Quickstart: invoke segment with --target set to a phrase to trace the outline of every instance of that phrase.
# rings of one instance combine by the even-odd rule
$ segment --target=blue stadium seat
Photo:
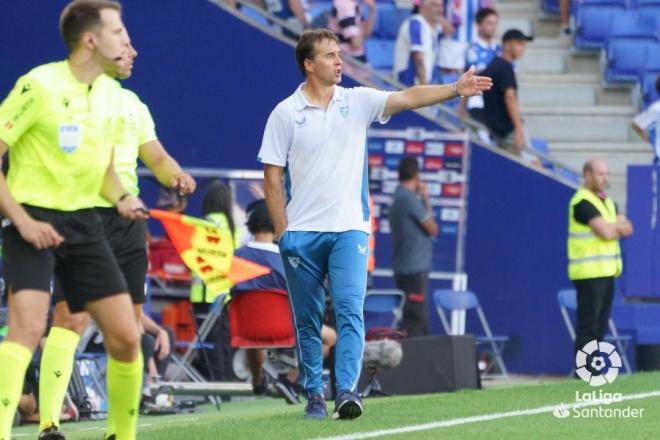
[[[307,13],[312,17],[312,27],[319,28],[323,27],[324,28],[328,26],[328,21],[333,7],[332,2],[314,2],[314,4],[307,9]]]
[[[646,108],[655,101],[660,100],[660,95],[657,91],[656,86],[656,82],[659,75],[660,77],[660,69],[654,72],[647,71],[642,77],[640,84],[641,91],[644,108]]]
[[[483,335],[475,335],[476,345],[485,344],[489,344],[491,348],[496,361],[504,378],[508,381],[508,373],[504,363],[502,353],[506,344],[510,339],[509,335],[499,335],[493,334],[477,296],[474,292],[470,291],[461,292],[450,289],[441,289],[433,291],[433,298],[437,312],[446,333],[450,335],[450,324],[446,313],[451,313],[455,311],[462,311],[475,310],[484,333]]]
[[[257,9],[250,6],[241,6],[241,12],[258,23],[269,28],[271,24],[265,16],[260,13]]]
[[[576,19],[575,42],[576,47],[583,49],[598,49],[604,47],[606,39],[610,32],[612,19],[615,14],[619,14],[625,10],[625,5],[621,4],[615,4],[608,2],[590,2],[581,2],[577,10]]]
[[[391,71],[393,64],[395,41],[382,39],[370,38],[365,41],[365,48],[368,62],[373,68],[384,70],[388,69]]]
[[[551,14],[559,13],[559,0],[541,0],[541,2],[542,10],[547,13],[553,13]]]
[[[382,4],[378,3],[378,9],[373,31],[373,36],[383,39],[396,39],[401,23],[410,16],[411,9],[398,9],[395,5],[387,3]]]
[[[637,11],[624,11],[613,16],[611,23],[611,29],[606,40],[613,38],[635,38],[641,40],[647,40],[653,42],[658,40],[659,32],[656,26],[656,18],[649,16],[640,16]]]
[[[648,107],[652,103],[660,99],[660,95],[655,87],[655,83],[660,73],[660,44],[655,44],[649,47],[649,51],[647,52],[646,63],[644,67],[644,71],[640,77],[640,87],[642,94],[642,99],[644,103],[644,108]]]
[[[530,138],[530,141],[532,149],[543,155],[547,157],[549,154],[549,149],[547,141],[543,139],[537,138]]]
[[[655,15],[656,17],[660,16],[660,0],[638,0],[638,7],[641,15],[648,15],[650,16]]]
[[[605,75],[606,82],[617,82],[636,81],[644,70],[649,47],[654,45],[644,38],[612,38],[608,44],[607,53],[607,65]]]
[[[395,289],[369,289],[366,294],[363,309],[365,328],[365,332],[377,327],[398,328],[402,315],[403,306],[405,302],[405,296],[402,291]]]

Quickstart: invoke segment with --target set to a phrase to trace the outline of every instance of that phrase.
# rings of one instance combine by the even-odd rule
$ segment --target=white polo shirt
[[[334,93],[326,111],[308,102],[302,92],[303,83],[295,93],[278,104],[268,118],[258,159],[262,163],[285,167],[285,190],[288,231],[338,232],[357,230],[370,233],[370,216],[368,202],[368,188],[366,134],[367,128],[376,120],[384,124],[389,118],[382,118],[389,93],[365,87],[347,88],[335,86]]]

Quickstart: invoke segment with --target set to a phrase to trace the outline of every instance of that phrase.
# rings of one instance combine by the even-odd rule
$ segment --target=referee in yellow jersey
[[[190,175],[182,171],[179,165],[166,151],[156,136],[155,125],[148,108],[131,90],[121,89],[122,104],[119,131],[120,139],[114,149],[114,161],[115,169],[125,189],[136,197],[139,192],[136,169],[138,157],[151,170],[162,185],[178,190],[181,195],[191,194],[197,185]],[[54,313],[53,324],[42,353],[39,380],[40,384],[39,393],[40,440],[61,440],[65,437],[59,430],[61,410],[74,364],[74,354],[82,333],[89,322],[89,313],[71,313],[62,290],[58,285],[53,292]],[[145,291],[144,287],[148,264],[146,241],[146,223],[142,221],[133,221],[121,218],[117,212],[108,201],[99,196],[96,209],[103,222],[103,230],[126,281],[132,299],[135,316],[147,332],[150,327],[159,328],[149,317],[142,315],[142,307],[145,300]],[[130,77],[137,52],[131,46],[131,52],[121,65],[118,74],[123,79]],[[114,414],[108,416],[108,440],[115,432]]]
[[[90,313],[102,331],[108,356],[107,374],[109,407],[115,418],[117,440],[130,440],[135,438],[143,364],[139,348],[139,333],[126,283],[102,231],[102,223],[95,208],[99,193],[114,205],[120,214],[131,219],[146,219],[140,200],[124,189],[112,165],[113,149],[121,105],[119,84],[114,80],[121,62],[130,52],[130,39],[122,21],[120,3],[107,0],[77,0],[68,4],[61,15],[60,30],[70,54],[66,61],[39,66],[20,78],[0,107],[0,155],[9,150],[9,168],[7,179],[0,175],[0,208],[7,219],[3,222],[4,262],[9,294],[9,333],[0,346],[0,440],[8,440],[26,369],[45,328],[46,315],[50,302],[50,285],[54,275],[59,281],[72,312],[85,311]]]

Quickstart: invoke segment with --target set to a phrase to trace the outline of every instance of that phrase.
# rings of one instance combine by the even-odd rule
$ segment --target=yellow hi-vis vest
[[[572,198],[569,205],[568,263],[568,273],[571,280],[587,279],[612,276],[617,277],[621,274],[622,268],[621,252],[618,240],[604,240],[595,234],[589,226],[577,222],[574,217],[574,207],[583,200],[589,201],[599,212],[605,221],[612,224],[616,222],[616,208],[612,199],[608,197],[603,201],[591,191],[585,188],[580,188]]]

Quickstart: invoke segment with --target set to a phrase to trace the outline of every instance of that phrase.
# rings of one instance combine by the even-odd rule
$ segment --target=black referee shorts
[[[142,304],[146,301],[145,290],[145,279],[148,268],[147,245],[147,226],[145,221],[133,221],[122,218],[114,208],[95,208],[102,222],[103,233],[112,251],[126,282],[133,304]],[[53,304],[65,300],[61,285],[56,281],[53,287]]]
[[[57,277],[72,312],[83,311],[86,303],[128,291],[127,287],[108,242],[103,238],[101,217],[93,208],[69,212],[26,206],[24,207],[34,219],[50,223],[65,239],[64,243],[58,247],[39,250],[23,239],[13,223],[3,227],[3,257],[7,284],[11,293],[27,289],[49,292],[51,288],[51,280]]]

